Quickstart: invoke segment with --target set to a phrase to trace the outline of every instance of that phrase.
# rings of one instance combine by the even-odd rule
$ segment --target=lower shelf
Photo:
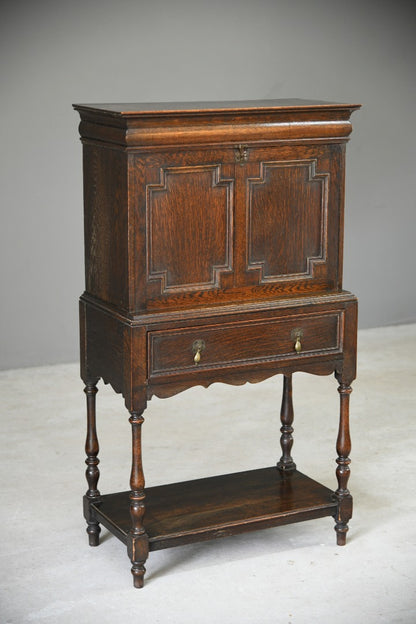
[[[282,475],[275,467],[261,469],[148,488],[146,490],[144,525],[149,538],[149,549],[154,550],[265,528],[317,518],[334,515],[337,507],[332,491],[297,471],[289,475]],[[131,524],[129,509],[129,492],[103,495],[91,508],[96,519],[121,540],[125,543]]]

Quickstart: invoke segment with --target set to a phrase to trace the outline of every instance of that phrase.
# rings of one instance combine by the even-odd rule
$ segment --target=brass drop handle
[[[205,348],[205,344],[203,340],[195,340],[192,346],[192,351],[194,354],[194,361],[195,365],[198,365],[201,360],[201,354],[202,352]]]
[[[297,329],[292,330],[291,335],[293,341],[294,339],[294,349],[296,353],[300,353],[302,349],[302,346],[301,339],[303,336],[303,330],[299,328],[295,328]]]

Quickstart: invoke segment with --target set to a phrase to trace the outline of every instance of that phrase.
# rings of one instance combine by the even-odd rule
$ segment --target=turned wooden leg
[[[99,500],[100,493],[97,487],[100,472],[98,468],[99,460],[97,456],[99,451],[99,447],[96,429],[96,399],[97,389],[96,384],[98,380],[87,384],[84,390],[86,394],[87,404],[87,434],[85,446],[85,450],[87,457],[85,461],[87,465],[86,474],[88,489],[84,497],[84,515],[87,522],[87,532],[89,536],[89,546],[97,546],[99,543],[99,536],[101,529],[91,510],[91,503]]]
[[[130,511],[132,526],[127,537],[127,543],[128,553],[132,563],[131,573],[132,572],[135,587],[139,588],[143,587],[144,581],[145,568],[144,564],[147,559],[149,550],[148,538],[143,525],[143,518],[145,510],[145,494],[144,487],[145,483],[142,465],[141,438],[141,427],[144,420],[142,413],[132,412],[129,421],[132,427],[132,465],[130,483],[131,490],[130,495]]]
[[[352,497],[347,487],[350,471],[349,465],[350,461],[349,455],[351,450],[351,442],[349,428],[349,398],[352,391],[351,386],[345,383],[340,383],[338,390],[340,397],[340,415],[339,428],[336,446],[338,457],[336,461],[338,465],[336,471],[336,475],[338,483],[338,488],[334,494],[338,502],[338,506],[335,518],[336,522],[335,527],[338,545],[345,545],[346,541],[346,535],[348,531],[348,522],[352,516]]]
[[[291,450],[293,443],[293,439],[292,435],[293,431],[293,427],[292,427],[294,416],[292,397],[292,374],[284,375],[282,400],[280,416],[282,425],[281,430],[280,428],[281,434],[280,443],[282,451],[282,455],[280,461],[276,464],[282,474],[290,474],[297,468],[291,456]]]

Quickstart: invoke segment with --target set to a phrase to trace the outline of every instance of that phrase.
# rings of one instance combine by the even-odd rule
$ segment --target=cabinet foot
[[[88,525],[86,530],[89,537],[89,546],[94,547],[98,546],[99,544],[99,537],[101,530],[101,526],[97,523],[92,523]]]
[[[144,577],[146,570],[145,566],[143,565],[133,565],[131,568],[131,572],[133,576],[133,581],[135,589],[136,588],[142,588],[144,585]]]
[[[342,546],[346,545],[346,541],[348,529],[348,525],[336,525],[335,529],[336,531],[337,546]]]

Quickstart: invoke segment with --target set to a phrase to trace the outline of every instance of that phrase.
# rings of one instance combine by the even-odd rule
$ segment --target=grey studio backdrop
[[[82,147],[78,139],[78,119],[70,103],[89,102],[244,99],[294,97],[362,103],[364,108],[353,115],[353,135],[347,150],[344,285],[360,297],[360,328],[416,321],[415,250],[416,217],[415,204],[415,11],[413,2],[313,0],[189,1],[86,0],[75,2],[15,1],[2,6],[1,33],[1,243],[1,336],[0,369],[78,360],[78,317],[77,300],[83,289]]]

